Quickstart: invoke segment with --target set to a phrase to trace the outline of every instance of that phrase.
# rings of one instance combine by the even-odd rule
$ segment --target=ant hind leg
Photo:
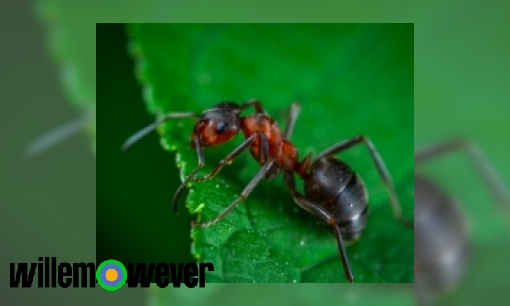
[[[467,152],[477,171],[492,194],[506,214],[510,217],[510,196],[504,186],[502,181],[498,176],[495,171],[481,151],[478,146],[465,139],[460,138],[439,143],[417,151],[414,157],[415,164],[418,164],[459,149]]]
[[[335,235],[337,242],[339,252],[343,265],[346,277],[348,281],[352,283],[354,278],[352,273],[345,249],[340,229],[334,216],[321,206],[309,200],[304,196],[299,193],[295,188],[295,184],[294,177],[293,173],[286,171],[284,174],[284,179],[287,185],[291,191],[293,197],[296,204],[307,211],[319,217],[333,227]]]
[[[385,184],[389,194],[391,206],[396,220],[405,226],[414,229],[414,222],[403,216],[401,206],[397,196],[393,182],[391,177],[381,157],[372,142],[368,137],[362,135],[342,141],[321,152],[315,159],[315,161],[325,157],[329,157],[335,154],[348,149],[357,144],[363,143],[368,148],[369,152],[381,178]]]

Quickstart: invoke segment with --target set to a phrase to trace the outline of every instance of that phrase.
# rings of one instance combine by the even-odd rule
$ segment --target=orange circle
[[[108,269],[105,274],[105,278],[109,281],[114,281],[118,278],[118,274],[116,270],[114,269]]]

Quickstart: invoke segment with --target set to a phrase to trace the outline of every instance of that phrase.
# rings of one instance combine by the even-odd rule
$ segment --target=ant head
[[[202,146],[212,146],[221,144],[233,138],[238,134],[240,127],[240,114],[241,110],[238,104],[231,102],[222,102],[203,112],[203,113],[200,119],[196,124],[193,132],[193,136],[198,137]],[[194,144],[192,141],[192,145],[194,148]]]

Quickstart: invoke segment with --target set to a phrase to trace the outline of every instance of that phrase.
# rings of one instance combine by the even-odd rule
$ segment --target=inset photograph
[[[414,24],[97,24],[97,263],[114,258],[129,268],[129,264],[146,264],[149,278],[154,280],[157,273],[150,270],[151,263],[167,263],[171,269],[182,263],[210,263],[210,268],[194,276],[211,283],[414,283],[414,105]]]

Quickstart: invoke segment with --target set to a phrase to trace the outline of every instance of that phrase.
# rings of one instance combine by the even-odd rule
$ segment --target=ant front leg
[[[408,227],[414,229],[414,222],[404,217],[402,211],[395,189],[392,179],[383,161],[375,147],[369,138],[362,135],[341,142],[336,144],[322,152],[315,158],[314,162],[322,158],[331,156],[335,154],[348,149],[357,144],[364,143],[367,147],[380,176],[385,184],[389,193],[390,201],[393,210],[394,216],[399,222]]]
[[[257,131],[257,132],[249,137],[240,145],[222,160],[218,164],[210,173],[202,177],[195,177],[192,181],[198,182],[202,182],[211,179],[218,174],[221,169],[226,165],[230,163],[240,154],[246,149],[252,145],[254,141],[258,138],[260,143],[259,158],[264,164],[269,158],[269,143],[267,137],[261,131]]]
[[[241,111],[251,106],[253,106],[258,114],[267,114],[260,101],[256,99],[252,99],[240,105],[240,107]]]
[[[302,208],[309,212],[314,214],[322,219],[332,226],[334,230],[335,235],[337,242],[338,248],[343,265],[346,277],[348,281],[352,283],[354,278],[351,270],[343,242],[343,240],[339,226],[336,220],[332,214],[328,212],[325,208],[309,200],[304,196],[299,193],[295,188],[295,184],[294,177],[293,173],[286,171],[284,174],[284,179],[287,185],[291,191],[293,197],[296,203]]]
[[[177,201],[180,195],[186,186],[194,177],[204,166],[205,165],[205,161],[202,147],[200,142],[199,137],[193,137],[193,141],[195,145],[197,153],[198,159],[198,165],[184,180],[178,188],[175,193],[172,202],[173,207],[175,212],[177,212]]]
[[[252,180],[245,188],[239,197],[233,202],[223,211],[219,215],[213,219],[208,221],[202,222],[192,222],[192,226],[205,227],[211,226],[219,221],[234,208],[242,201],[246,200],[248,196],[265,175],[270,171],[275,162],[273,159],[269,162],[265,163],[263,167]]]

